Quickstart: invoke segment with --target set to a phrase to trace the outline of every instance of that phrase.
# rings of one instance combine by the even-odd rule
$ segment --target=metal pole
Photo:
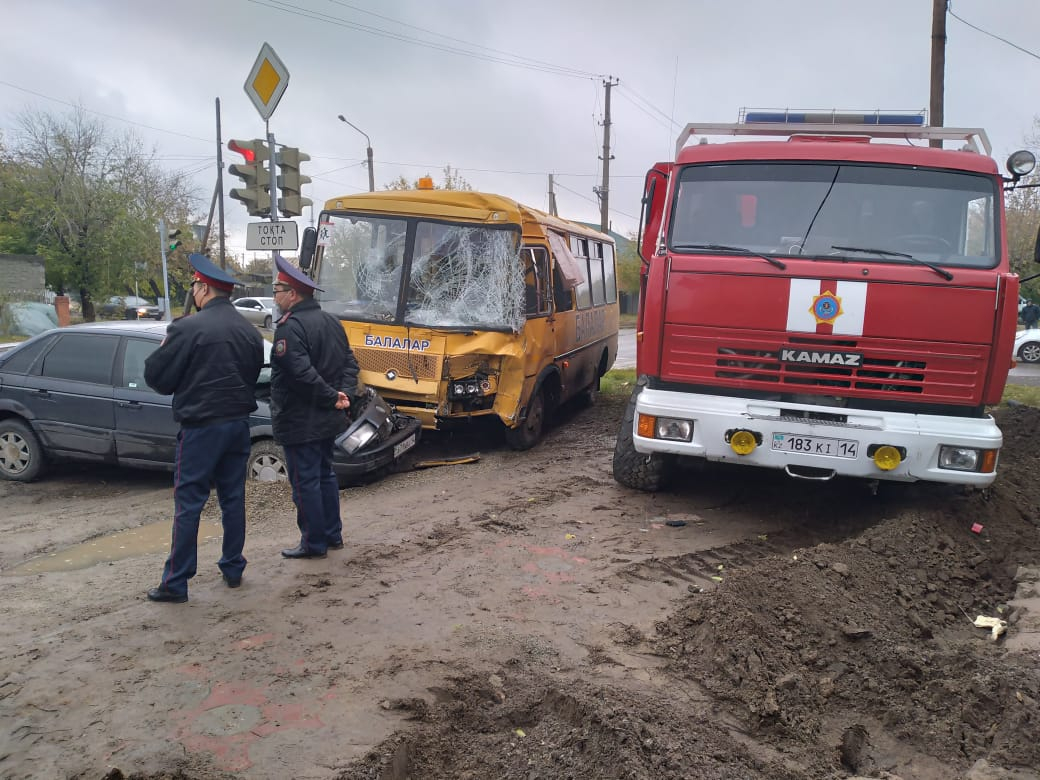
[[[611,119],[610,108],[611,88],[619,82],[609,78],[604,82],[605,92],[605,103],[603,127],[603,153],[601,158],[603,162],[602,183],[600,190],[601,220],[600,230],[605,233],[609,227],[609,163],[612,158],[610,151],[610,133]]]
[[[170,306],[168,283],[167,256],[166,248],[167,234],[164,220],[160,218],[158,226],[160,237],[160,244],[162,263],[163,279],[164,301],[164,319],[168,322],[172,321]]]
[[[225,220],[223,194],[223,182],[222,173],[223,169],[222,158],[222,148],[223,148],[221,130],[220,99],[216,97],[216,122],[217,144],[217,189],[219,201],[219,247],[220,265],[222,269],[226,269],[225,238],[224,234],[225,228]],[[207,226],[206,241],[208,245],[209,226]]]
[[[948,0],[933,0],[933,12],[931,38],[930,97],[929,118],[929,125],[935,127],[944,127],[944,83],[946,32],[946,21]],[[942,148],[944,142],[940,139],[933,139],[928,142],[931,147]]]
[[[375,189],[374,182],[373,151],[370,139],[368,135],[354,124],[350,122],[341,114],[337,116],[339,120],[347,124],[365,137],[367,146],[367,158],[369,185],[369,191],[374,193]]]
[[[278,222],[278,215],[277,160],[278,154],[274,135],[270,131],[269,122],[265,122],[268,144],[270,152],[269,170],[271,207],[270,208],[270,219],[272,223]],[[276,281],[278,272],[276,261],[278,254],[277,250],[273,250],[271,259],[272,275],[272,288]]]
[[[373,150],[371,146],[367,146],[367,153],[368,174],[369,184],[369,192],[375,192],[374,181],[373,156]]]

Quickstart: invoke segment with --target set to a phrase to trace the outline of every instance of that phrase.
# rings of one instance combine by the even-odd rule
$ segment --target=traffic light
[[[231,164],[227,171],[243,180],[245,187],[231,189],[229,194],[232,198],[240,201],[246,205],[249,214],[253,216],[268,216],[271,208],[270,189],[270,172],[264,165],[270,158],[270,149],[262,139],[254,139],[247,141],[231,139],[228,143],[228,149],[243,155],[244,164]]]
[[[179,238],[181,231],[179,228],[168,232],[167,245],[167,249],[168,253],[172,253],[181,246],[183,242]]]
[[[279,173],[277,177],[278,197],[278,207],[281,214],[287,217],[301,216],[303,207],[313,204],[310,198],[301,197],[302,184],[311,183],[311,177],[300,174],[300,163],[311,160],[309,155],[300,152],[298,148],[283,147],[278,154]]]

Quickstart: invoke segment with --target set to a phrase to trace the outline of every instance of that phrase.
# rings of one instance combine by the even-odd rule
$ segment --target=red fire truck
[[[638,243],[643,263],[637,333],[637,384],[618,436],[612,465],[617,482],[650,492],[666,486],[684,457],[786,470],[791,477],[825,480],[841,475],[877,480],[923,480],[984,486],[993,482],[1003,435],[985,408],[1000,401],[1010,365],[1017,316],[1018,278],[1009,268],[1002,193],[1036,166],[1031,152],[1017,152],[1008,159],[1009,178],[999,173],[983,130],[925,126],[924,114],[855,114],[748,111],[737,124],[688,124],[678,138],[675,161],[655,164],[646,177]]]

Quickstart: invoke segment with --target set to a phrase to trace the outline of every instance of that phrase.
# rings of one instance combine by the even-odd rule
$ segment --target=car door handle
[[[139,410],[142,408],[139,402],[133,401],[123,401],[118,403],[118,407],[120,408],[132,410]]]
[[[51,399],[52,397],[51,393],[44,389],[40,389],[36,391],[36,396],[41,399]]]

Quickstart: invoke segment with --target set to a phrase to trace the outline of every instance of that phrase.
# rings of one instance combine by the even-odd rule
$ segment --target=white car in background
[[[233,301],[233,304],[239,312],[251,322],[267,329],[271,329],[275,306],[274,299],[270,297],[243,297]]]
[[[1016,336],[1013,349],[1013,357],[1025,363],[1035,363],[1040,362],[1040,327],[1026,330],[1019,331]]]

